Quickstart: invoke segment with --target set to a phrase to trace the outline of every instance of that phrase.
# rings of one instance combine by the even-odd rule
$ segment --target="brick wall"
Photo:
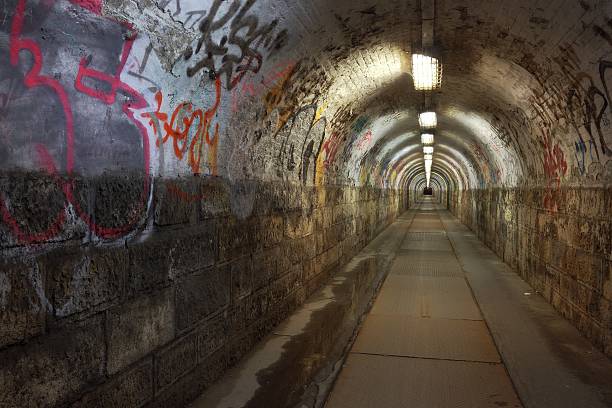
[[[612,356],[612,188],[582,188],[562,187],[552,193],[556,206],[556,211],[547,210],[543,204],[551,192],[544,188],[504,189],[500,188],[462,191],[454,194],[450,210],[475,232],[481,240],[514,269],[565,317],[599,348]]]
[[[151,220],[133,236],[118,243],[106,244],[85,239],[80,233],[65,233],[70,239],[26,245],[4,244],[0,277],[3,283],[0,299],[6,306],[0,318],[0,407],[35,407],[52,406],[99,407],[182,406],[215,380],[328,278],[335,268],[348,260],[399,215],[403,201],[396,191],[371,188],[309,187],[294,184],[241,182],[238,189],[250,192],[251,203],[238,200],[235,187],[213,177],[171,181],[183,190],[202,192],[199,200],[187,200],[172,193],[165,180],[157,180]],[[22,227],[34,230],[46,222],[35,207],[23,208],[20,219],[36,219],[39,224]],[[236,217],[236,201],[251,212],[244,218]],[[119,209],[130,196],[110,194]],[[77,226],[65,226],[65,231],[80,231]]]

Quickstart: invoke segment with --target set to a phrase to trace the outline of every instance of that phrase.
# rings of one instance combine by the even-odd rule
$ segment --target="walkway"
[[[396,407],[424,408],[441,407],[607,407],[612,399],[612,362],[595,350],[539,296],[531,294],[531,289],[448,212],[436,210],[432,204],[424,203],[417,213],[399,249],[389,274],[352,347],[325,408]]]

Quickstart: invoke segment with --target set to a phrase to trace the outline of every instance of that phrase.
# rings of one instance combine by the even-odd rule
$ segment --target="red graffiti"
[[[550,136],[545,132],[543,133],[544,153],[544,171],[548,179],[550,179],[557,182],[557,186],[560,182],[560,178],[566,174],[568,167],[564,154],[558,143],[553,146],[550,140]]]
[[[365,147],[371,142],[372,138],[372,131],[370,130],[368,130],[365,134],[363,138],[360,139],[356,146],[357,149],[361,149]]]
[[[542,137],[544,148],[543,166],[547,181],[547,186],[543,200],[544,207],[555,212],[558,207],[556,202],[554,190],[559,190],[561,179],[567,172],[568,166],[564,156],[564,153],[557,142],[553,147],[551,140],[551,136],[545,129],[542,133]]]
[[[166,189],[177,197],[182,201],[189,202],[194,202],[203,200],[206,196],[203,194],[198,194],[194,195],[186,192],[182,190],[179,186],[169,180],[166,184]]]
[[[94,13],[94,14],[101,15],[102,11],[103,0],[70,0],[73,4],[77,5]]]
[[[221,98],[221,81],[218,77],[215,82],[215,101],[212,107],[204,112],[200,109],[194,109],[191,102],[181,102],[174,110],[171,116],[162,111],[163,97],[162,93],[158,91],[155,97],[157,104],[157,111],[144,113],[142,117],[149,118],[149,123],[157,136],[161,137],[156,141],[158,149],[169,140],[172,139],[175,156],[181,161],[188,151],[187,161],[194,174],[200,174],[201,161],[205,144],[209,146],[209,165],[211,174],[215,176],[217,172],[216,163],[216,152],[218,144],[219,124],[215,124],[212,136],[211,129],[212,121],[218,110]],[[190,142],[190,134],[193,134]]]
[[[340,137],[339,137],[338,133],[333,133],[331,137],[325,141],[322,147],[323,152],[325,152],[325,158],[323,163],[326,169],[332,164],[335,159],[337,153],[341,143]]]
[[[233,88],[231,97],[232,99],[232,112],[237,112],[242,99],[247,96],[255,97],[259,97],[267,93],[270,89],[283,82],[292,74],[296,65],[294,62],[285,62],[275,65],[268,73],[264,73],[262,81],[258,83],[252,80],[245,80],[241,82],[241,86]],[[241,74],[245,75],[246,71]]]
[[[19,64],[19,52],[28,51],[33,59],[32,68],[25,74],[24,83],[28,88],[44,87],[51,90],[59,101],[64,114],[66,133],[66,146],[65,169],[68,176],[68,181],[61,178],[51,155],[45,146],[38,144],[36,150],[40,161],[48,173],[51,174],[61,188],[67,200],[75,209],[78,215],[94,233],[104,238],[115,238],[131,230],[138,220],[134,219],[122,226],[110,228],[98,225],[80,206],[73,193],[73,183],[70,179],[74,169],[74,119],[73,110],[68,93],[61,83],[51,77],[40,75],[43,64],[43,58],[40,46],[33,40],[22,37],[26,4],[26,0],[19,0],[16,6],[9,35],[10,63],[17,68]],[[124,44],[120,62],[115,76],[111,76],[87,67],[91,61],[85,58],[82,59],[74,86],[79,91],[110,105],[114,103],[119,90],[129,95],[134,100],[123,105],[122,110],[139,129],[143,137],[144,167],[145,176],[144,187],[137,213],[144,207],[149,193],[149,144],[146,129],[134,117],[131,109],[140,109],[147,106],[143,97],[119,79],[134,40],[130,37]],[[65,220],[65,212],[61,212],[46,231],[34,234],[24,232],[11,214],[4,200],[0,196],[0,210],[3,219],[20,242],[29,243],[44,241],[58,235]],[[90,77],[109,84],[111,90],[106,93],[84,86],[81,80],[86,77]],[[78,4],[87,4],[86,8],[99,14],[102,4],[101,0],[73,0]]]

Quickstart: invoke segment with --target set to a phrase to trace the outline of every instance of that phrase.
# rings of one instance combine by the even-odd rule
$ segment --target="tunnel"
[[[252,407],[425,407],[612,407],[612,81],[612,3],[608,0],[1,0],[0,15],[0,407],[42,407],[209,408]]]

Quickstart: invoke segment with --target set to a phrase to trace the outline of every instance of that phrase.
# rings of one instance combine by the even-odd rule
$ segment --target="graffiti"
[[[484,162],[486,161],[486,156],[482,148],[478,143],[472,141],[471,146],[472,150],[475,156],[479,161]]]
[[[575,142],[575,158],[581,175],[584,175],[586,170],[585,155],[587,150],[586,147],[585,143],[582,139],[580,140]]]
[[[560,187],[561,178],[566,175],[568,168],[564,153],[557,142],[553,145],[550,134],[546,131],[542,131],[542,137],[544,152],[543,163],[544,171],[547,181],[547,186],[543,199],[545,208],[553,211],[557,211],[556,192]]]
[[[298,64],[294,64],[265,96],[264,98],[265,114],[265,118],[268,118],[276,109],[278,112],[278,117],[276,125],[276,132],[278,133],[287,123],[293,114],[294,112],[294,105],[285,101],[285,95],[286,95],[291,82],[291,80],[297,71]]]
[[[327,122],[326,118],[317,118],[317,112],[318,110],[316,105],[308,105],[297,111],[279,134],[284,136],[283,141],[278,157],[278,162],[277,170],[281,177],[286,170],[290,172],[298,170],[299,179],[305,184],[308,180],[315,180],[316,176],[316,164],[321,148],[325,133]]]
[[[361,150],[368,146],[370,143],[372,139],[372,131],[368,130],[365,134],[358,142],[356,146],[356,149]]]
[[[221,98],[221,83],[219,77],[215,82],[215,100],[212,107],[204,112],[200,109],[195,109],[191,102],[183,102],[178,104],[170,116],[162,111],[163,97],[162,93],[158,91],[155,97],[157,108],[154,112],[143,113],[142,117],[149,119],[149,123],[154,132],[158,137],[156,145],[160,148],[171,139],[174,153],[178,160],[182,160],[186,157],[188,164],[195,175],[202,174],[202,160],[205,144],[208,148],[208,174],[217,175],[217,150],[219,138],[219,123],[215,124],[211,138],[211,126],[220,104]]]
[[[608,81],[606,75],[608,70],[612,68],[612,61],[604,61],[606,60],[600,62],[599,69],[600,78],[605,92],[606,102],[606,108],[607,106],[612,114],[612,107],[610,90],[608,85]],[[612,139],[608,142],[600,132],[600,139],[602,151],[607,155],[612,155]],[[608,118],[603,115],[603,113],[598,114],[598,118],[602,123],[605,127],[609,127],[609,122]]]
[[[322,147],[322,152],[325,153],[325,156],[320,156],[325,169],[328,169],[329,167],[334,161],[340,146],[342,142],[342,139],[336,131],[330,138],[326,140]]]
[[[8,59],[0,48],[0,72],[4,78],[22,78],[17,90],[23,100],[3,112],[13,121],[28,125],[16,127],[8,136],[23,144],[32,143],[32,162],[37,162],[54,180],[65,199],[66,206],[70,205],[78,217],[98,236],[104,238],[116,238],[130,231],[137,224],[146,205],[149,194],[149,157],[148,138],[145,128],[134,117],[133,111],[144,108],[147,104],[139,93],[120,79],[122,73],[136,35],[130,28],[99,16],[102,2],[94,1],[85,2],[73,1],[88,10],[82,16],[93,25],[97,25],[105,29],[109,45],[101,44],[98,53],[90,52],[73,66],[79,66],[75,73],[65,70],[72,65],[62,60],[63,75],[50,76],[45,73],[56,68],[44,65],[47,60],[55,61],[56,48],[68,43],[57,36],[48,38],[43,48],[37,41],[39,37],[36,33],[43,22],[52,27],[62,27],[62,34],[73,39],[78,37],[68,31],[75,29],[69,20],[73,14],[65,11],[72,6],[64,1],[42,2],[36,15],[29,9],[26,0],[18,0],[13,12],[8,39]],[[128,220],[124,225],[102,226],[82,207],[78,189],[71,177],[76,170],[83,171],[84,167],[77,164],[79,159],[83,161],[96,154],[97,140],[83,140],[82,136],[94,134],[98,129],[92,129],[92,123],[101,125],[106,133],[120,128],[123,132],[116,135],[117,146],[132,145],[140,139],[142,152],[139,159],[132,155],[125,159],[133,169],[139,163],[144,172],[141,198],[126,213]],[[10,201],[5,195],[0,195],[0,210],[2,218],[18,241],[28,243],[45,241],[59,234],[66,219],[65,208],[59,211],[56,217],[44,231],[27,232],[11,212]],[[44,132],[38,131],[29,119],[37,113],[32,111],[44,105],[51,106],[46,114],[56,115],[53,126]],[[55,155],[57,150],[48,145],[53,142],[63,145],[63,166],[58,165]],[[32,96],[25,97],[26,93],[51,98],[42,103],[32,104]],[[98,122],[92,121],[91,114],[97,110],[105,120]],[[15,157],[4,160],[7,167],[15,161],[22,162],[23,158]],[[28,53],[33,63],[23,64],[22,55]],[[93,68],[94,61],[106,69],[102,70]],[[59,176],[62,171],[69,177]],[[26,102],[28,107],[20,113]],[[26,19],[26,15],[37,17]],[[79,48],[79,43],[71,46]]]
[[[601,152],[604,156],[612,154],[612,150],[609,149],[605,140],[603,128],[606,117],[605,113],[609,105],[608,100],[605,94],[595,87],[594,82],[591,77],[583,73],[579,73],[576,77],[576,84],[580,87],[568,90],[567,102],[570,122],[578,135],[580,140],[584,142],[581,134],[580,129],[586,130],[590,142],[595,143],[597,135],[601,148]],[[596,161],[600,160],[600,152],[596,148]],[[582,119],[582,123],[580,123],[580,119],[576,117],[576,110],[578,110]],[[586,85],[580,85],[586,81]]]
[[[207,68],[211,80],[224,75],[226,88],[231,91],[248,72],[258,73],[263,65],[263,51],[270,53],[283,47],[286,41],[287,34],[286,30],[277,31],[278,20],[274,20],[268,24],[260,25],[257,16],[248,13],[257,0],[247,0],[244,4],[239,0],[234,0],[227,2],[220,0],[215,0],[206,16],[201,18],[199,25],[201,35],[195,48],[188,47],[184,54],[185,59],[189,60],[196,55],[202,55],[201,59],[187,69],[187,76],[192,77],[200,71]],[[229,35],[221,35],[220,31],[229,24]],[[228,4],[224,11],[220,10],[224,4]]]
[[[276,108],[281,91],[292,75],[296,64],[293,62],[284,62],[276,65],[267,73],[263,74],[263,79],[259,82],[243,80],[240,86],[235,87],[232,91],[232,112],[237,112],[242,99],[248,96],[254,97],[259,97],[267,93],[265,101],[268,116],[272,110]],[[282,123],[280,127],[285,124]]]
[[[550,140],[550,136],[545,133],[543,134],[544,150],[544,167],[545,175],[550,179],[554,180],[558,183],[560,182],[560,178],[566,174],[568,167],[564,157],[564,154],[558,143],[553,146]]]
[[[370,119],[366,116],[359,116],[352,125],[351,127],[351,131],[355,133],[359,133],[363,131],[367,125]]]
[[[131,55],[132,62],[129,65],[127,73],[129,75],[146,82],[153,86],[148,87],[148,90],[153,93],[156,92],[162,88],[159,85],[151,79],[146,77],[143,73],[146,67],[150,57],[153,47],[152,43],[148,43],[150,44],[145,48],[144,54],[140,62],[135,56]]]
[[[186,202],[195,202],[203,200],[206,196],[203,194],[191,194],[184,191],[175,183],[171,181],[167,181],[165,184],[168,191],[175,196],[180,200]]]

